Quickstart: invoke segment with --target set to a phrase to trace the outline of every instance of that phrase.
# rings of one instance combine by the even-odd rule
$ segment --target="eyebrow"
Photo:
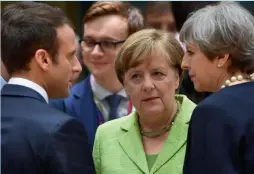
[[[164,67],[160,66],[162,67],[151,68],[151,71],[165,71],[165,67]],[[132,73],[137,72],[141,72],[141,70],[137,69],[139,68],[134,67],[129,69],[130,71],[128,72]]]

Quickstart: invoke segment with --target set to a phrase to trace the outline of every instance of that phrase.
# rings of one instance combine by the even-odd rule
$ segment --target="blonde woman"
[[[195,108],[195,104],[186,97],[181,95],[174,95],[181,81],[182,71],[180,67],[184,53],[180,45],[173,35],[166,32],[154,29],[144,29],[130,36],[123,45],[120,50],[116,60],[116,71],[119,80],[123,85],[132,102],[136,109],[136,111],[125,117],[101,125],[97,130],[93,152],[93,156],[97,174],[137,174],[150,173],[163,174],[168,173],[177,174],[182,173],[182,169],[184,160],[188,126],[193,109]]]

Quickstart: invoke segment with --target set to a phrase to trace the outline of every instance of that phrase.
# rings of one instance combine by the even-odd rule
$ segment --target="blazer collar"
[[[178,152],[180,148],[182,148],[186,142],[187,138],[188,126],[191,116],[193,110],[196,105],[186,97],[181,95],[176,95],[176,99],[181,102],[181,106],[178,117],[176,117],[175,122],[171,129],[168,137],[161,151],[158,156],[156,161],[151,170],[150,173],[154,173],[158,170]],[[129,121],[127,121],[121,126],[122,130],[126,132],[123,136],[121,136],[118,140],[121,146],[124,151],[135,164],[145,173],[149,173],[149,172],[142,142],[139,127],[137,121],[137,114],[138,113],[134,112],[128,116]]]
[[[118,140],[120,144],[121,147],[126,154],[144,173],[149,173],[149,170],[147,164],[146,157],[144,152],[143,145],[141,140],[141,136],[139,132],[139,127],[137,121],[137,115],[135,111],[128,116],[129,121],[127,121],[121,126],[122,130],[126,132],[123,136],[119,137]]]
[[[35,90],[24,86],[11,84],[8,84],[4,85],[4,86],[1,91],[1,96],[15,96],[31,98],[39,100],[43,102],[47,103],[47,102],[42,95],[41,95],[36,91]]]
[[[70,93],[73,94],[74,97],[77,98],[81,98],[84,94],[86,90],[89,85],[89,78],[85,78],[84,80],[76,84],[70,89]]]

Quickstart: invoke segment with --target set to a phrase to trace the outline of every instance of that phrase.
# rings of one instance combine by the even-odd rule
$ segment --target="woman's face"
[[[189,75],[191,80],[193,81],[195,89],[200,92],[212,92],[216,91],[217,88],[220,87],[220,80],[219,80],[223,73],[221,73],[220,62],[224,62],[224,60],[222,59],[216,58],[212,61],[207,58],[200,50],[197,46],[189,44],[188,44],[186,50],[182,63],[182,69],[187,70],[189,70]]]
[[[131,100],[137,111],[141,115],[151,115],[158,114],[167,110],[171,106],[174,99],[175,91],[179,85],[179,77],[176,72],[169,64],[165,57],[157,56],[147,56],[141,64],[134,68],[129,69],[124,76],[124,87]]]

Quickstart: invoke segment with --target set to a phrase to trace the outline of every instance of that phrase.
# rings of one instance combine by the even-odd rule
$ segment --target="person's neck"
[[[177,111],[177,105],[175,101],[174,103],[173,101],[172,106],[170,106],[170,109],[166,110],[163,112],[159,114],[159,113],[151,115],[139,115],[139,122],[141,127],[143,131],[148,132],[160,131],[162,129],[170,124],[171,124],[174,119],[175,115]]]
[[[39,78],[34,75],[35,74],[37,73],[22,72],[16,72],[12,74],[11,77],[12,78],[21,78],[32,81],[33,82],[42,87],[45,87],[42,85],[44,84],[40,82]]]
[[[100,77],[96,77],[94,76],[95,79],[97,83],[103,87],[104,88],[113,93],[119,92],[123,87],[119,80],[117,78],[111,77],[105,77],[107,76],[102,77],[98,78]]]

